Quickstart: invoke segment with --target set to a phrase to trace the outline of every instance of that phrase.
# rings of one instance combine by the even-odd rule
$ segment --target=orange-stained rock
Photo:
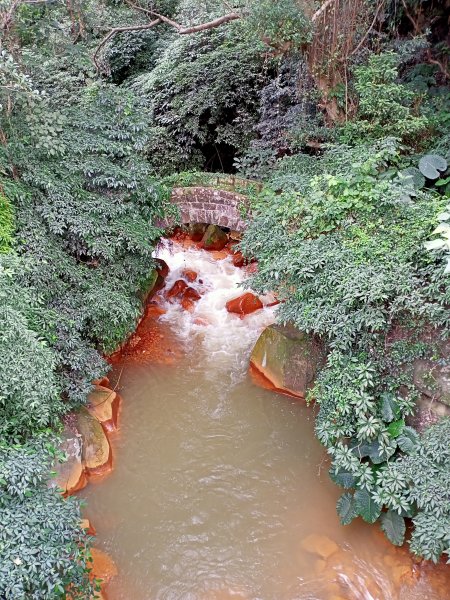
[[[116,392],[108,388],[98,385],[94,389],[88,396],[88,403],[87,407],[90,413],[98,419],[104,426],[107,431],[112,431],[116,429],[117,424],[117,420],[119,397]]]
[[[260,299],[252,293],[248,292],[239,297],[229,301],[226,304],[226,308],[228,312],[237,314],[242,316],[247,315],[254,312],[264,307]]]
[[[92,568],[90,575],[91,579],[98,579],[102,580],[101,587],[105,585],[118,574],[117,568],[112,558],[105,552],[97,548],[91,548],[92,562]]]
[[[187,269],[182,272],[183,279],[184,278],[190,282],[194,282],[197,278],[198,274],[195,271]]]
[[[112,457],[109,441],[101,424],[85,407],[82,407],[77,415],[77,427],[83,439],[82,450],[82,462],[88,472],[97,473],[102,473],[111,469]]]
[[[247,260],[246,260],[241,252],[237,252],[233,254],[232,261],[234,266],[239,268],[245,266],[243,265],[247,264]]]
[[[94,527],[91,523],[89,519],[85,518],[86,519],[82,519],[80,524],[82,529],[84,529],[88,535],[92,536],[96,536],[96,531]]]
[[[169,273],[169,267],[166,262],[163,259],[157,258],[155,259],[154,259],[157,264],[156,268],[158,272],[158,273],[161,277],[166,278]]]
[[[188,287],[185,291],[182,298],[186,298],[194,301],[198,301],[201,297],[197,290],[196,290],[192,287]]]
[[[210,253],[213,259],[218,261],[226,259],[230,255],[228,250],[226,249],[224,249],[220,251],[210,251]]]
[[[327,536],[319,534],[311,534],[302,541],[302,547],[308,552],[312,554],[316,554],[322,558],[326,559],[336,552],[337,552],[339,548],[337,544]]]
[[[73,431],[66,426],[62,435],[62,443],[60,449],[68,456],[65,462],[59,462],[54,463],[53,468],[56,474],[55,478],[50,481],[50,486],[60,488],[64,496],[70,495],[84,488],[87,484],[87,480],[82,462],[82,445],[81,438]]]
[[[183,308],[185,310],[189,312],[193,312],[194,308],[194,301],[188,298],[184,297],[183,297],[181,301],[181,305]]]
[[[200,242],[202,239],[206,230],[207,226],[205,223],[191,223],[188,228],[188,233],[190,240],[194,241],[195,242]]]
[[[168,298],[172,298],[181,296],[188,287],[188,284],[183,280],[177,280],[169,291],[166,292],[166,297]]]
[[[299,397],[305,397],[308,391],[314,384],[315,378],[318,371],[325,362],[325,351],[320,339],[300,331],[291,325],[271,325],[264,330],[258,339],[251,353],[250,364],[256,369],[278,389]]]
[[[218,251],[224,248],[228,241],[228,236],[219,226],[215,225],[209,225],[202,239],[202,247],[206,250],[214,250]]]
[[[412,565],[405,564],[394,567],[392,570],[392,579],[395,584],[399,586],[409,581],[412,581],[413,577],[411,566]]]
[[[257,262],[253,262],[245,266],[245,272],[250,275],[251,274],[256,274],[258,271],[258,264]]]
[[[291,397],[302,399],[305,397],[292,391],[283,388],[279,388],[268,378],[250,361],[249,369],[249,373],[254,384],[265,389],[272,391]]]
[[[108,377],[106,376],[103,377],[98,379],[96,379],[92,381],[93,385],[101,385],[99,386],[109,387],[110,385],[110,381]]]

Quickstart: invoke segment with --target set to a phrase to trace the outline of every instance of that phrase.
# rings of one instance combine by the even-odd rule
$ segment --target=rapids
[[[85,489],[82,494],[88,501],[86,513],[97,529],[96,544],[114,557],[120,573],[107,587],[108,600],[445,600],[449,581],[444,567],[422,566],[413,562],[406,548],[392,548],[378,528],[359,522],[342,528],[334,510],[340,491],[328,480],[326,455],[313,434],[313,410],[300,401],[257,387],[248,374],[248,357],[261,330],[274,321],[276,307],[265,308],[242,319],[225,311],[225,302],[239,295],[246,272],[233,266],[229,257],[219,260],[210,253],[168,242],[158,252],[171,268],[164,288],[169,289],[186,268],[199,274],[193,285],[202,295],[191,313],[164,298],[163,290],[155,299],[162,310],[148,314],[138,329],[133,343],[115,364],[111,381],[117,384],[123,399],[119,431],[113,440],[114,470],[106,479]]]

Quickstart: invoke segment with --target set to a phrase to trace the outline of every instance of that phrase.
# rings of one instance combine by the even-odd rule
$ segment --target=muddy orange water
[[[274,320],[276,307],[266,308],[242,319],[226,312],[225,303],[240,293],[238,286],[246,274],[232,265],[229,257],[221,260],[195,248],[183,249],[176,245],[160,253],[171,269],[167,283],[169,289],[186,268],[199,273],[193,285],[203,296],[192,312],[184,311],[176,300],[170,303],[163,300],[164,290],[159,295],[160,308],[150,310],[133,339],[115,365],[111,380],[117,383],[123,399],[119,431],[113,439],[114,471],[105,479],[81,492],[88,501],[86,512],[97,530],[96,545],[112,555],[120,573],[107,585],[108,600],[442,600],[450,598],[448,567],[414,563],[405,548],[397,549],[388,544],[377,527],[359,523],[341,527],[334,509],[340,492],[327,478],[328,459],[313,434],[313,410],[300,401],[257,386],[247,372],[249,353],[261,330]]]

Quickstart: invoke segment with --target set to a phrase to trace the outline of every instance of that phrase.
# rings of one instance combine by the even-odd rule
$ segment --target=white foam
[[[197,280],[189,284],[201,294],[201,299],[195,303],[193,312],[185,311],[178,302],[166,301],[164,307],[167,311],[162,319],[169,321],[182,340],[189,346],[190,341],[199,338],[209,362],[209,368],[216,372],[226,370],[239,378],[245,370],[248,363],[248,356],[261,331],[275,320],[276,307],[266,307],[242,318],[226,311],[226,303],[247,291],[241,287],[247,275],[244,270],[234,266],[230,257],[217,261],[209,252],[194,248],[186,249],[175,242],[166,242],[158,250],[156,255],[167,263],[170,270],[164,287],[169,290],[177,280],[182,278],[182,272],[186,269],[195,271],[198,275]],[[273,299],[268,297],[265,301],[269,302]]]

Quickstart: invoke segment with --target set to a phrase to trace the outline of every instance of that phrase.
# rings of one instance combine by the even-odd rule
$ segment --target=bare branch
[[[181,36],[215,28],[234,20],[240,19],[241,15],[235,12],[230,13],[208,22],[188,27],[184,27],[178,23],[167,17],[152,10],[141,7],[130,0],[125,0],[129,6],[137,10],[156,18],[152,21],[143,25],[116,27],[110,30],[108,34],[101,40],[94,53],[93,58],[93,62],[99,71],[100,67],[98,60],[98,56],[100,51],[105,45],[109,41],[117,34],[122,32],[147,30],[161,23],[165,23],[173,27]],[[22,0],[15,0],[19,2]]]
[[[238,13],[233,12],[206,23],[181,29],[179,31],[180,34],[189,34],[214,28],[218,27],[223,24],[235,20],[242,18]]]
[[[381,9],[384,5],[384,0],[381,0],[377,8],[372,22],[370,26],[367,31],[354,50],[350,53],[349,57],[355,54],[361,47],[364,43],[373,27],[378,17],[378,15]]]
[[[312,19],[311,17],[312,22],[315,22],[328,8],[330,6],[336,2],[336,0],[326,0],[322,6],[313,14]]]

